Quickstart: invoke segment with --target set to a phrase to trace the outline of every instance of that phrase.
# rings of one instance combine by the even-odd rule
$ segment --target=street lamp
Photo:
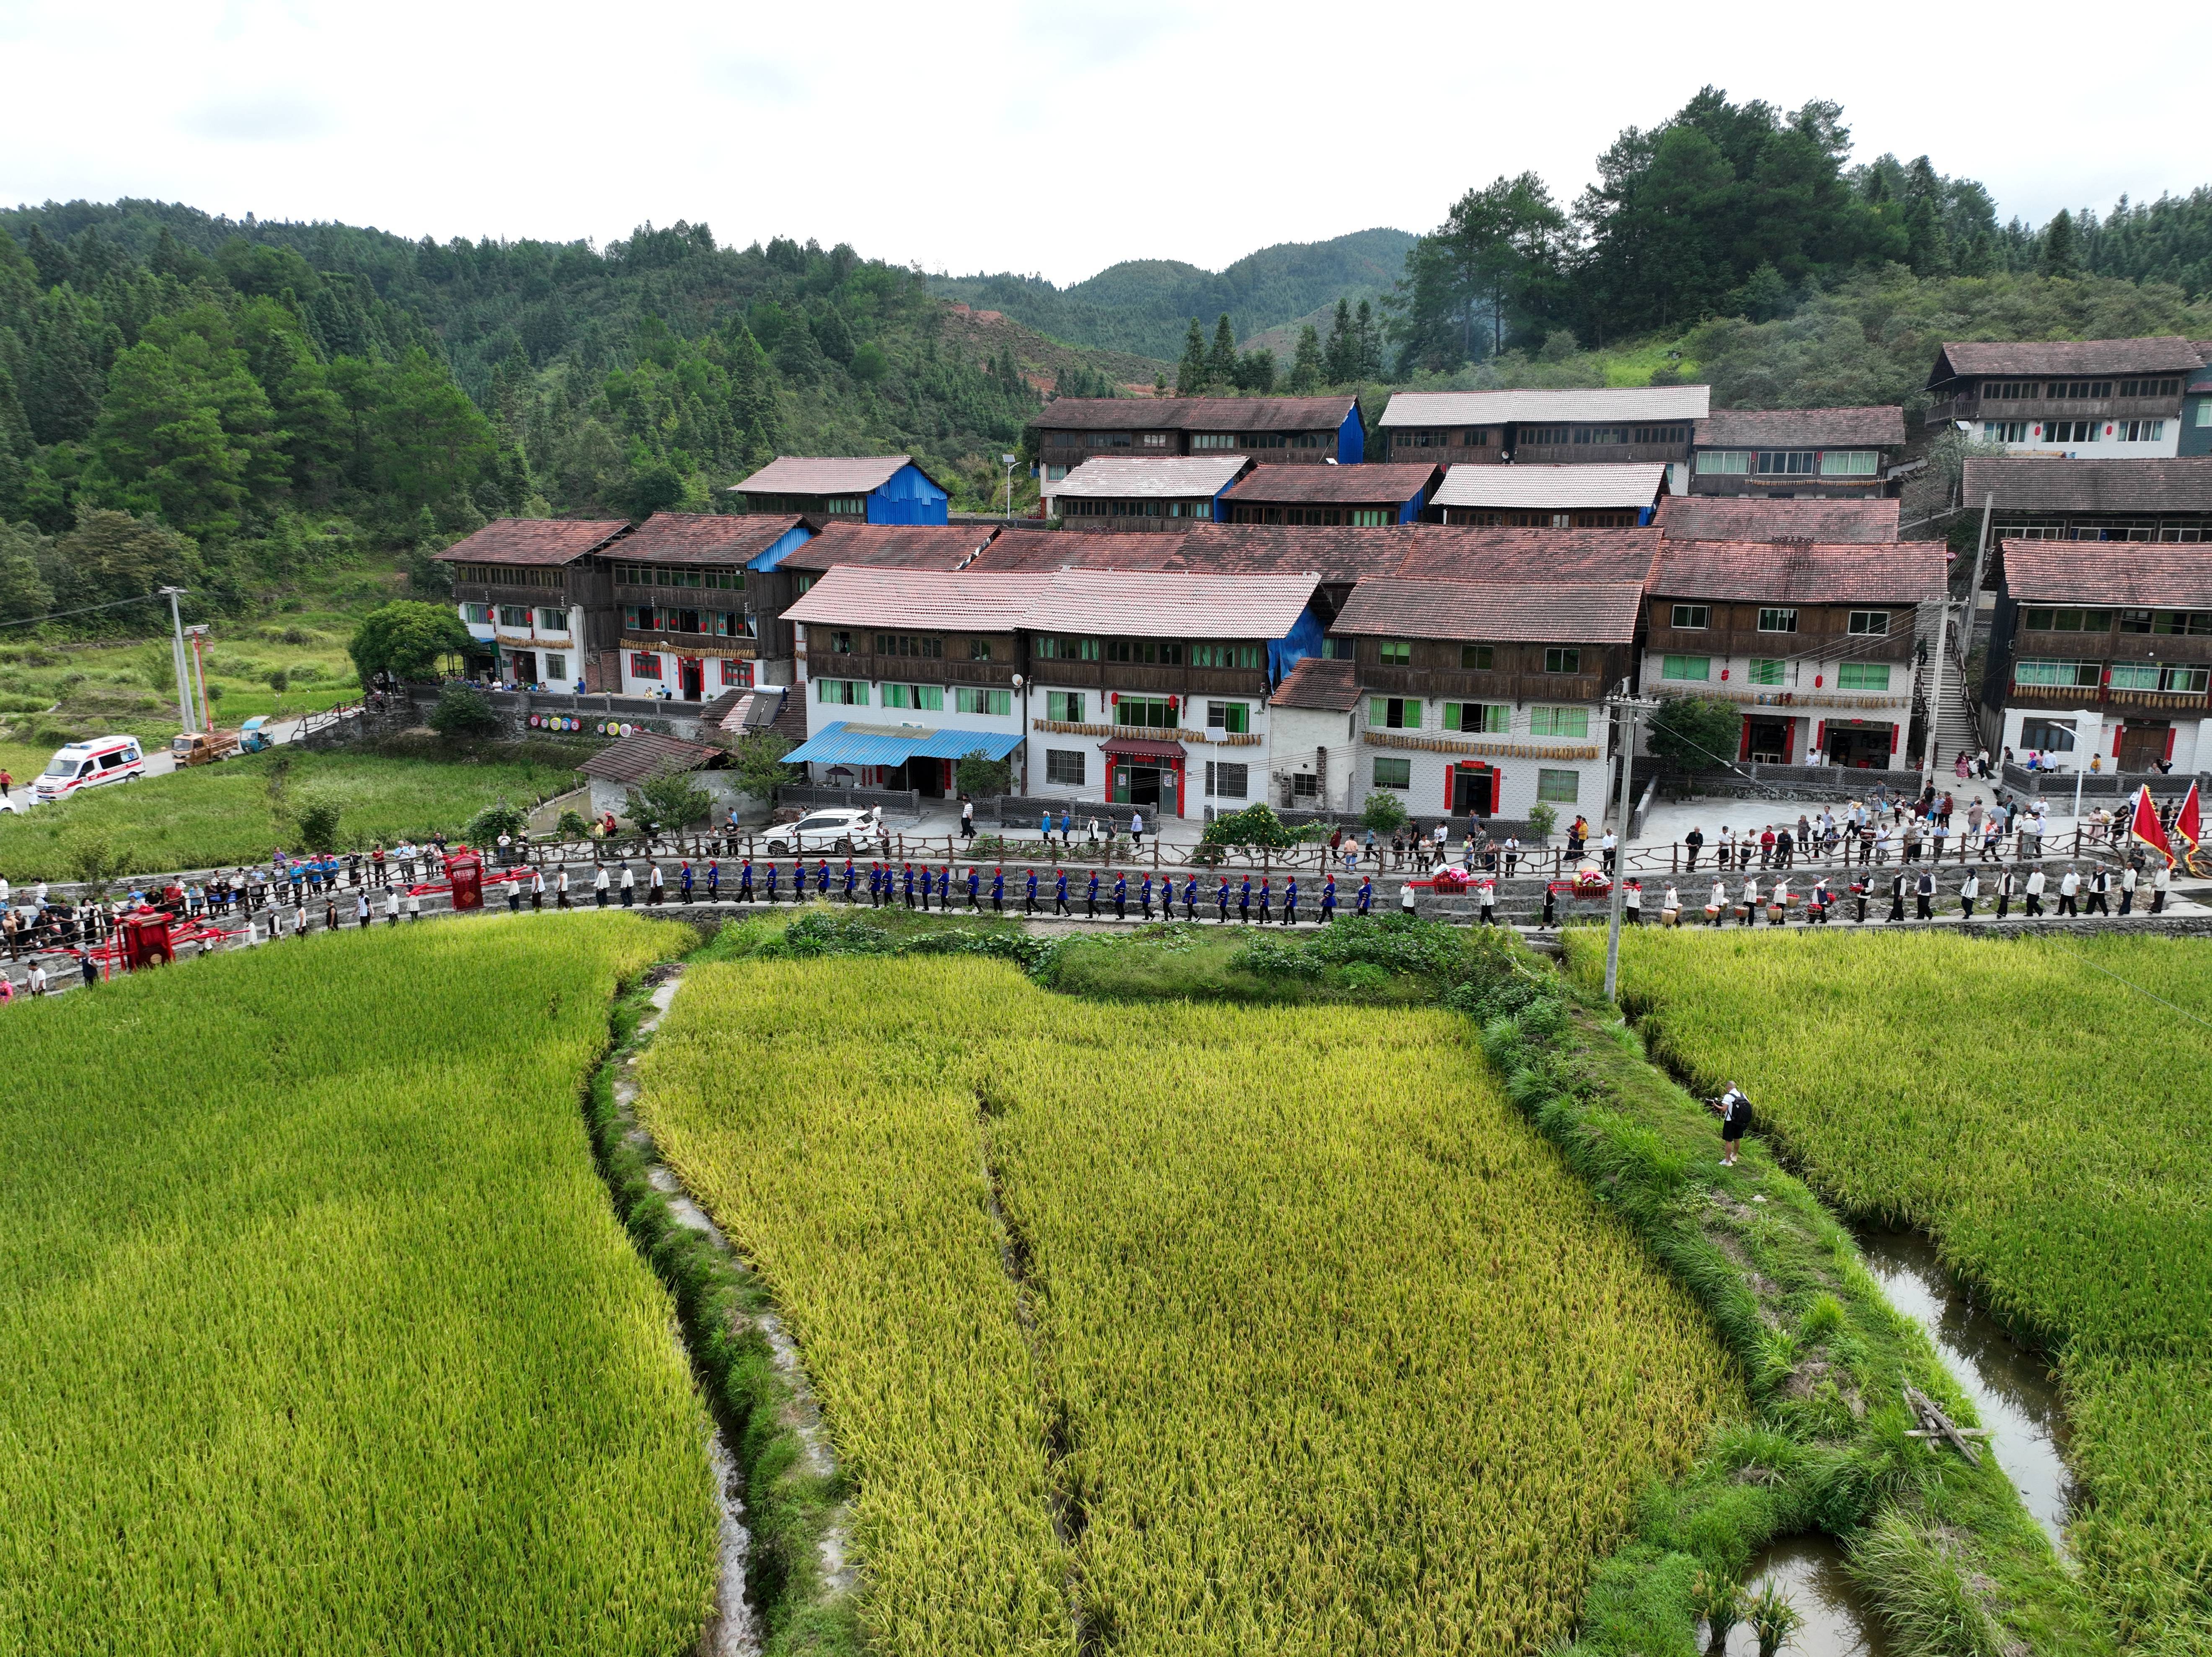
[[[1623,915],[1623,890],[1626,877],[1635,738],[1639,722],[1661,706],[1659,700],[1620,694],[1606,698],[1606,704],[1618,717],[1620,732],[1620,789],[1617,818],[1616,852],[1609,905],[1608,937],[1604,986],[1607,999],[1614,999],[1617,986],[1619,949]]]
[[[1018,458],[1018,454],[1002,452],[1002,463],[1006,470],[1006,520],[1010,523],[1011,519],[1011,473]]]

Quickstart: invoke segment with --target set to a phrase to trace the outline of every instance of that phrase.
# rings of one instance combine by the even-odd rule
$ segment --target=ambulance
[[[56,752],[43,774],[36,779],[32,791],[34,800],[44,803],[63,800],[96,786],[134,780],[144,774],[145,764],[141,744],[134,736],[114,735],[70,744]]]

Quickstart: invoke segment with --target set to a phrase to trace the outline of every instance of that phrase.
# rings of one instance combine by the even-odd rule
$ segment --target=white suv
[[[773,857],[821,852],[848,856],[865,845],[872,822],[870,811],[855,809],[840,808],[814,811],[793,824],[776,826],[769,830],[768,852]]]

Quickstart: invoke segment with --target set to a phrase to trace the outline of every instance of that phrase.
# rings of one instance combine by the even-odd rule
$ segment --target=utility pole
[[[1615,861],[1610,895],[1608,934],[1604,988],[1607,1000],[1614,999],[1617,986],[1620,944],[1624,907],[1624,886],[1626,878],[1633,762],[1637,730],[1640,720],[1660,706],[1658,700],[1618,694],[1605,700],[1619,723],[1620,756],[1620,785],[1617,819]]]
[[[184,640],[184,634],[178,600],[185,589],[174,586],[164,586],[158,591],[170,598],[173,619],[173,660],[177,691],[180,731],[190,731],[195,727],[191,705],[191,690]]]
[[[1932,786],[1936,770],[1940,726],[1945,652],[1947,646],[1950,604],[1947,555],[1945,585],[1939,605],[1939,628],[1930,665],[1933,677],[1929,694],[1929,721],[1926,738],[1923,774],[1923,790]]]
[[[1018,458],[1017,454],[1002,452],[1002,463],[1006,469],[1006,497],[1005,517],[1006,522],[1011,523],[1011,471]]]
[[[209,628],[204,623],[189,628],[197,700],[203,731],[212,731],[214,726],[206,683],[203,645]]]

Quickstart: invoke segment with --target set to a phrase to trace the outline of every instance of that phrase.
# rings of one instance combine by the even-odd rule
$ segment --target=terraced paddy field
[[[1746,1410],[1740,1380],[1699,1310],[1504,1098],[1463,1019],[1437,1010],[1091,1002],[1048,993],[1003,963],[971,957],[744,962],[695,967],[640,1065],[640,1114],[683,1180],[763,1275],[801,1348],[854,1496],[865,1636],[881,1652],[1525,1652],[1566,1630],[1597,1563],[1628,1533],[1638,1496],[1687,1466],[1716,1424]]]
[[[1623,940],[1622,993],[1656,1057],[1710,1089],[1736,1079],[1753,1097],[1762,1126],[1827,1199],[1855,1216],[1924,1229],[1979,1301],[2051,1353],[2064,1384],[2077,1492],[2069,1536],[2086,1585],[2127,1648],[2163,1654],[2212,1652],[2212,946],[2197,938],[1986,941],[1937,935],[1766,933],[1686,938],[1645,932]],[[1601,940],[1570,937],[1571,956],[1585,977],[1601,970]]]

